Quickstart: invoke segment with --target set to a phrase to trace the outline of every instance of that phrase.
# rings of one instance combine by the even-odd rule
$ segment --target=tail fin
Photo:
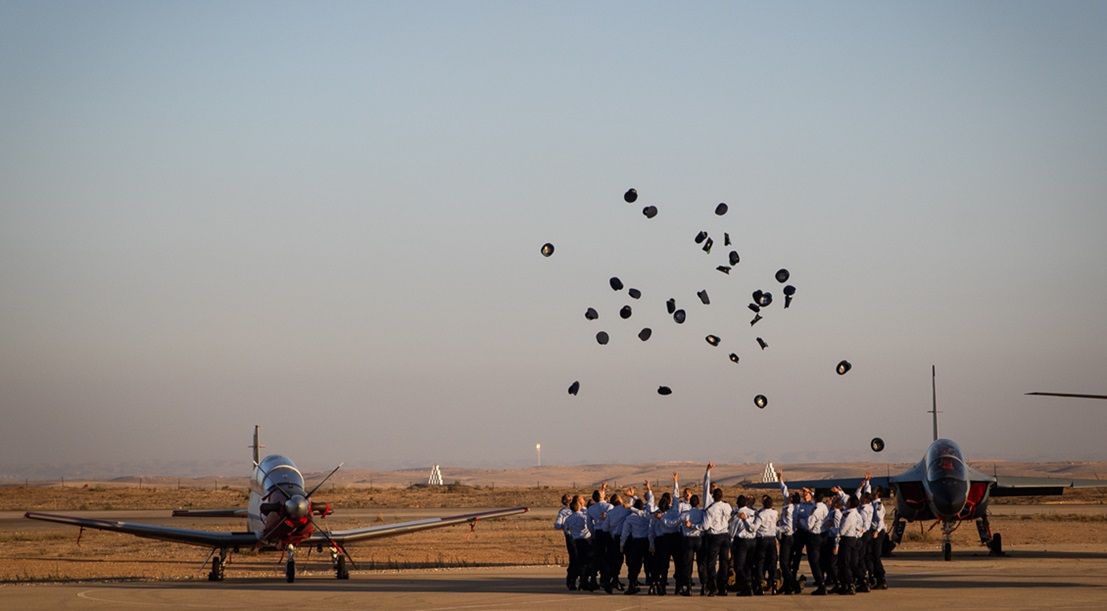
[[[931,413],[933,414],[933,437],[932,441],[936,441],[939,437],[938,428],[938,413],[936,401],[936,369],[934,365],[932,365],[932,388],[933,408]]]
[[[253,461],[254,465],[258,465],[260,462],[260,449],[266,446],[264,446],[259,443],[259,425],[255,425],[255,429],[253,437],[253,443],[252,447],[253,451]]]

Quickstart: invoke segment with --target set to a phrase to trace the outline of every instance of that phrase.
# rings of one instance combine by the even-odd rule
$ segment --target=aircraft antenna
[[[932,365],[932,391],[933,407],[932,411],[933,419],[933,440],[937,440],[939,438],[938,427],[938,413],[936,399],[936,369],[934,365]]]
[[[266,447],[266,446],[259,444],[259,425],[255,425],[255,429],[253,437],[253,442],[252,446],[253,454],[253,461],[254,465],[260,464],[260,449]]]

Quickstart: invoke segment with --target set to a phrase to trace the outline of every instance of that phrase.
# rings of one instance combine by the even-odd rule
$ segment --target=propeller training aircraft
[[[901,542],[907,522],[932,520],[942,528],[942,547],[944,560],[951,560],[952,551],[951,538],[954,531],[965,521],[975,520],[981,544],[989,549],[990,555],[1003,555],[1001,534],[991,532],[988,519],[988,502],[991,497],[1061,495],[1066,488],[1084,488],[1107,487],[1107,481],[1050,477],[1023,477],[988,475],[968,466],[960,446],[952,440],[938,437],[938,413],[935,393],[933,413],[933,439],[924,456],[916,465],[902,473],[885,477],[871,477],[870,484],[892,491],[896,500],[893,528],[889,538],[889,547],[893,548]],[[863,478],[830,479],[787,482],[791,488],[812,488],[821,492],[837,486],[845,490],[855,489],[863,483]],[[1052,393],[1029,393],[1027,394],[1107,399],[1107,396]],[[759,483],[750,485],[755,488],[773,488],[779,484]]]
[[[334,512],[330,503],[313,503],[312,496],[342,465],[338,466],[310,490],[306,491],[303,477],[290,458],[276,454],[260,459],[259,428],[255,427],[253,449],[254,470],[250,483],[249,503],[247,509],[205,510],[178,510],[173,512],[174,517],[246,517],[248,528],[247,532],[224,532],[188,529],[32,512],[24,513],[27,518],[123,533],[137,536],[211,548],[209,581],[222,581],[231,553],[243,550],[280,550],[286,559],[286,581],[293,582],[295,578],[295,552],[301,546],[329,549],[337,579],[348,579],[347,558],[356,570],[356,564],[345,548],[347,544],[453,525],[467,523],[474,527],[477,520],[499,518],[528,512],[528,507],[516,507],[337,531],[320,528],[313,516],[324,518]]]

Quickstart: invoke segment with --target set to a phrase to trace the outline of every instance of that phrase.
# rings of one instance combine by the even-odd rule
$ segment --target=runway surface
[[[1107,545],[1089,545],[1043,550],[1026,547],[1012,549],[1008,557],[994,559],[976,550],[956,552],[952,561],[942,561],[936,552],[900,552],[886,562],[890,590],[852,596],[766,596],[750,599],[656,596],[571,592],[563,587],[563,567],[530,567],[428,570],[393,572],[355,572],[349,581],[338,581],[324,574],[306,575],[289,584],[279,579],[230,578],[220,584],[203,581],[47,584],[33,585],[11,584],[0,587],[0,607],[15,609],[187,608],[231,609],[264,606],[300,609],[369,608],[408,610],[522,609],[619,609],[642,608],[660,609],[727,608],[749,604],[768,609],[832,609],[879,605],[908,609],[1047,608],[1056,609],[1099,609],[1107,607]]]

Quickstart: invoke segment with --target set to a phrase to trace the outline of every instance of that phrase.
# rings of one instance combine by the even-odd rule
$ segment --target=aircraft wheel
[[[336,573],[337,579],[344,580],[349,580],[349,573],[346,567],[346,560],[345,556],[339,556],[337,560],[337,564]]]
[[[295,562],[291,560],[286,563],[286,582],[290,583],[294,582],[295,576]]]
[[[222,559],[217,556],[213,556],[211,562],[211,571],[208,577],[209,581],[222,581],[223,577],[223,572]]]
[[[999,556],[1003,555],[1002,546],[1002,541],[1000,533],[994,533],[992,537],[990,546],[990,551],[991,555]]]
[[[951,561],[952,549],[951,543],[943,543],[943,555],[945,561]]]

